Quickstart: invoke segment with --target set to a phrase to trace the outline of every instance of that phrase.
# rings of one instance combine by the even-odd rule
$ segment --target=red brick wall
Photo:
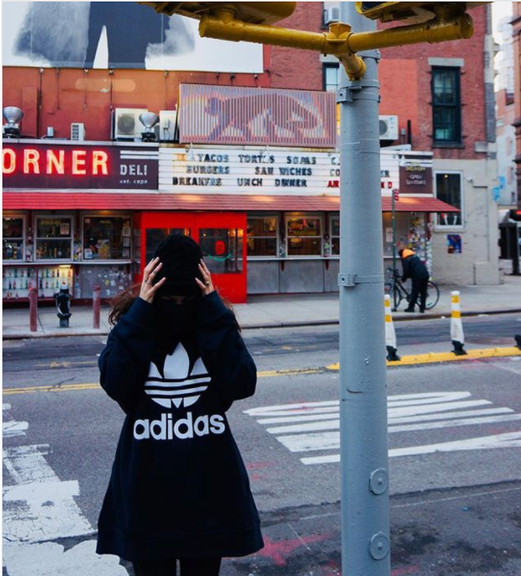
[[[39,68],[19,67],[4,67],[2,71],[3,79],[3,106],[17,106],[25,112],[21,127],[24,136],[39,138],[46,134],[47,126],[54,126],[56,138],[70,138],[70,122],[84,122],[87,140],[110,140],[110,110],[119,107],[142,107],[154,111],[173,109],[177,102],[180,83],[193,83],[269,87],[271,82],[269,73],[257,74],[244,74],[189,72],[172,72],[116,69],[111,76],[107,70],[89,70],[86,75],[82,69],[63,69],[45,68],[40,75]],[[269,62],[270,47],[264,47],[264,61]],[[38,94],[41,94],[41,109],[38,116]]]
[[[384,84],[384,78],[393,75],[392,82],[401,93],[400,102],[395,105],[417,110],[418,129],[413,132],[413,142],[415,149],[426,150],[432,148],[432,135],[431,80],[431,68],[428,62],[429,57],[446,58],[464,58],[464,63],[461,73],[462,121],[463,149],[434,149],[435,158],[454,159],[466,159],[475,158],[474,141],[486,141],[485,124],[484,73],[484,39],[486,23],[486,6],[481,6],[471,10],[475,28],[474,36],[469,40],[448,42],[437,44],[422,44],[382,49],[382,102],[386,99],[389,86]],[[409,70],[402,72],[402,60],[415,61],[417,68],[417,82],[415,91]]]
[[[318,52],[273,46],[271,56],[271,61],[267,67],[271,72],[271,86],[275,88],[289,88],[311,90],[323,90],[322,66]],[[323,2],[302,2],[297,4],[296,10],[292,16],[282,21],[280,25],[291,29],[321,32]]]

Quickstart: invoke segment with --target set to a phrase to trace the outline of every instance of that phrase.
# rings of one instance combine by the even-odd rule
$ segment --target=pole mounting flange
[[[338,276],[338,285],[345,287],[353,287],[358,284],[362,284],[366,283],[373,284],[384,283],[384,276],[380,274],[374,275],[363,275],[348,273],[340,273]]]

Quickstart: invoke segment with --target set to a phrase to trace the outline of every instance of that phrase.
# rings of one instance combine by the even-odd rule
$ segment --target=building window
[[[322,221],[321,217],[304,215],[296,217],[290,216],[286,218],[286,226],[287,256],[322,256]]]
[[[436,195],[438,199],[460,210],[460,212],[455,212],[441,213],[437,214],[437,225],[445,227],[462,227],[462,212],[463,208],[462,197],[462,180],[461,173],[436,173]]]
[[[325,91],[337,93],[339,85],[339,65],[335,64],[323,64],[323,87]]]
[[[36,218],[36,260],[70,260],[72,256],[72,241],[73,237],[72,224],[72,217],[67,216],[57,217],[52,217],[42,216]]]
[[[22,261],[24,258],[24,238],[25,218],[19,216],[15,217],[3,217],[3,233],[2,237],[3,241],[3,260],[13,261],[11,260]]]
[[[84,260],[99,260],[120,259],[127,260],[131,258],[131,241],[132,225],[130,216],[85,216],[83,219],[83,256]]]
[[[462,143],[461,132],[461,106],[460,83],[460,68],[442,67],[433,67],[432,72],[432,93],[433,115],[433,138],[434,144],[445,145],[459,145]]]
[[[332,215],[330,218],[330,244],[331,246],[330,251],[331,255],[340,255],[340,215]]]
[[[257,216],[253,217],[248,217],[247,224],[247,256],[272,257],[276,257],[278,254],[277,244],[278,230],[278,220],[277,216]]]
[[[207,228],[199,230],[199,241],[205,262],[212,273],[219,274],[241,273],[243,266],[243,254],[242,250],[243,234],[243,229],[237,228]]]

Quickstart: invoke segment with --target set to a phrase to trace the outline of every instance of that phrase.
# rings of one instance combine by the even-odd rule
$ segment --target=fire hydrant
[[[72,315],[70,311],[71,302],[72,296],[69,291],[68,286],[64,281],[60,287],[60,291],[54,295],[56,302],[57,311],[57,315],[60,321],[60,328],[64,328],[69,327],[69,319]]]

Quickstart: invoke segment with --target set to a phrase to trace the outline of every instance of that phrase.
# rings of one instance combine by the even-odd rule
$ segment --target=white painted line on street
[[[65,550],[64,546],[56,543],[48,542],[38,544],[22,545],[4,544],[3,549],[4,559],[8,568],[9,576],[120,576],[128,576],[128,571],[120,563],[119,557],[110,555],[100,556],[95,553],[96,544],[95,540],[87,540]]]
[[[73,497],[79,495],[79,486],[77,481],[62,482],[47,462],[39,446],[26,446],[22,447],[12,447],[4,450],[4,461],[17,484],[13,486],[4,486],[3,491],[4,511],[4,538],[10,541],[38,542],[62,537],[79,536],[93,533],[92,527],[82,514]]]
[[[52,468],[47,463],[44,457],[48,454],[49,445],[35,445],[4,448],[3,453],[3,460],[16,475],[16,484],[29,484],[39,482],[54,482],[59,480]]]
[[[521,432],[517,432],[469,439],[459,441],[396,449],[389,450],[389,457],[413,456],[441,452],[464,451],[487,449],[508,448],[516,448],[521,447]],[[305,465],[316,464],[336,463],[340,462],[340,454],[316,457],[302,458],[301,460]]]
[[[505,407],[479,408],[493,404],[487,400],[470,400],[471,392],[431,392],[397,395],[388,397],[388,433],[413,432],[475,425],[507,423],[521,420],[521,414],[515,414],[513,409]],[[265,430],[276,436],[277,440],[293,453],[305,452],[332,451],[338,452],[340,448],[340,424],[339,401],[266,406],[248,410],[244,412],[258,418],[257,423],[270,426]],[[339,461],[339,453],[334,454],[301,458],[304,464],[319,464]],[[412,447],[389,452],[394,456],[406,455],[409,449],[413,455],[423,447]],[[465,443],[461,446],[468,446],[473,444]],[[459,444],[448,443],[453,447]]]
[[[492,403],[486,400],[477,400],[475,401],[468,401],[454,402],[450,404],[434,404],[415,407],[415,406],[395,408],[389,408],[388,413],[388,419],[400,417],[442,412],[446,412],[454,409],[471,408],[478,406],[489,405]]]
[[[2,424],[2,429],[3,437],[5,438],[17,436],[21,436],[26,435],[26,431],[28,428],[28,422],[19,422],[12,420],[14,421],[4,421]]]
[[[73,574],[77,576],[128,576],[126,569],[119,565],[119,558],[115,556],[100,556],[95,553],[96,542],[92,539],[80,543],[65,551],[64,546],[48,541],[53,539],[90,536],[94,534],[94,530],[75,502],[74,497],[79,495],[79,485],[77,481],[61,481],[45,458],[49,445],[29,445],[3,448],[3,460],[7,473],[4,477],[3,496],[3,566],[8,576],[53,576]],[[19,423],[7,422],[13,425]]]
[[[450,420],[463,417],[474,418],[478,416],[489,416],[510,413],[514,410],[507,408],[490,409],[461,411],[447,414],[427,414],[419,416],[398,417],[389,419],[389,432],[397,431],[396,429],[398,424],[403,424],[419,422],[427,422],[439,420],[444,420],[442,427],[451,425]],[[335,430],[340,429],[340,424],[338,415],[333,419],[326,421],[322,418],[321,421],[308,424],[300,424],[276,427],[265,429],[272,434],[286,434],[302,432],[309,432],[325,430]],[[423,425],[418,429],[425,429]]]
[[[469,410],[446,413],[438,414],[428,414],[416,416],[398,417],[389,419],[389,426],[393,426],[397,424],[401,424],[418,422],[442,420],[446,420],[470,416],[481,416],[513,413],[514,410],[507,408],[489,408],[491,409],[473,410]]]
[[[304,434],[281,436],[276,438],[292,452],[316,451],[329,450],[340,450],[340,435],[338,431],[331,432],[320,432],[308,434]],[[471,418],[446,422],[437,422],[396,426],[388,428],[389,433],[398,432],[404,432],[421,431],[444,428],[483,424],[496,423],[508,421],[521,420],[521,414],[510,415],[493,417]]]

